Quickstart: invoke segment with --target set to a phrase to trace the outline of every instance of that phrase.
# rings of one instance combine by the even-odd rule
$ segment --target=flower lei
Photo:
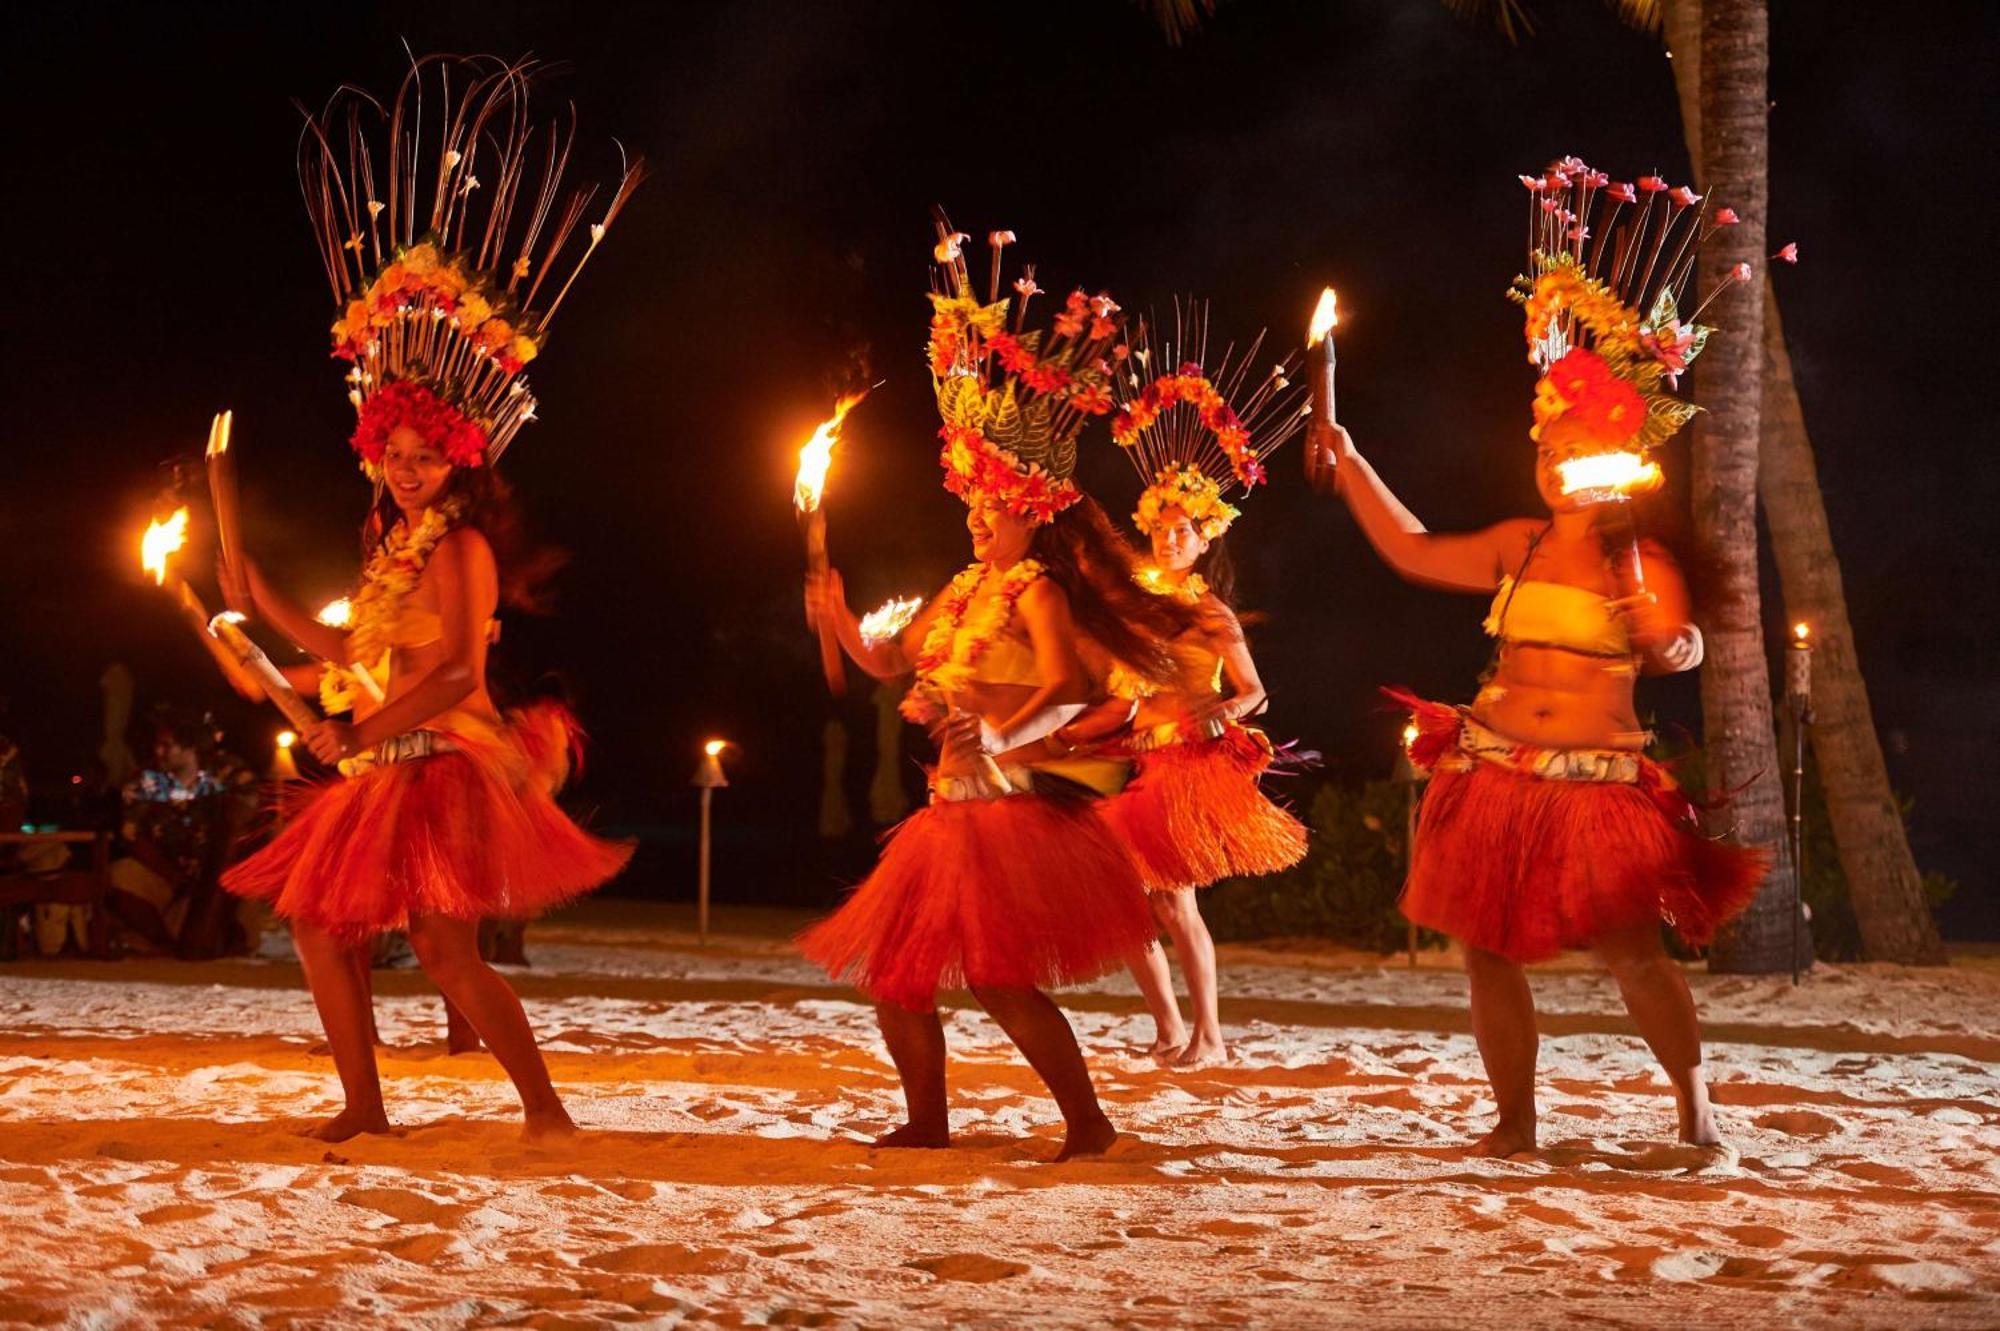
[[[1133,520],[1140,533],[1150,535],[1161,522],[1167,510],[1179,509],[1190,519],[1203,539],[1213,540],[1224,534],[1241,512],[1223,500],[1219,485],[1203,471],[1194,466],[1178,466],[1161,470],[1153,484],[1142,491]]]
[[[1249,433],[1235,412],[1196,364],[1188,363],[1177,372],[1160,375],[1119,411],[1112,421],[1112,437],[1121,447],[1133,447],[1140,433],[1151,426],[1160,414],[1180,403],[1196,406],[1204,426],[1213,434],[1239,480],[1247,489],[1267,479],[1263,466],[1252,449]]]
[[[1029,586],[1045,575],[1040,562],[1025,558],[1008,569],[995,592],[980,602],[976,614],[970,612],[989,567],[979,562],[958,573],[938,599],[937,607],[914,664],[915,682],[899,707],[903,717],[917,724],[930,725],[944,716],[944,695],[963,687],[971,678],[973,667],[1012,620],[1017,603]]]
[[[361,587],[352,599],[352,626],[346,638],[347,660],[371,671],[378,683],[386,683],[391,646],[390,635],[404,599],[416,587],[436,545],[453,529],[463,512],[462,501],[454,499],[425,510],[414,529],[400,520],[364,566]],[[352,710],[360,695],[355,670],[329,661],[320,676],[320,698],[324,709],[330,714]]]
[[[944,485],[952,494],[969,503],[973,491],[984,490],[996,496],[1011,513],[1038,525],[1046,523],[1081,499],[1083,493],[1070,479],[1053,477],[1039,464],[1023,464],[1017,455],[992,443],[971,426],[948,422],[939,431],[944,443],[938,459],[945,472]]]
[[[1210,586],[1200,574],[1190,572],[1178,583],[1170,582],[1158,568],[1148,565],[1137,570],[1133,580],[1146,591],[1189,605],[1199,604],[1210,592]]]
[[[500,314],[492,299],[478,289],[480,278],[469,275],[458,257],[442,255],[434,242],[428,240],[405,249],[381,269],[365,293],[350,303],[332,329],[335,356],[351,361],[359,360],[376,340],[378,331],[388,327],[407,309],[434,309],[449,319],[458,334],[491,356],[502,371],[513,374],[540,353],[537,338]]]

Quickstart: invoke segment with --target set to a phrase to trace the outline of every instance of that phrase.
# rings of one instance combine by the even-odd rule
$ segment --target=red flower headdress
[[[1125,356],[1119,307],[1106,293],[1091,297],[1080,287],[1070,294],[1048,333],[1024,327],[1028,303],[1041,292],[1030,265],[1013,285],[1019,304],[999,297],[1002,251],[1016,239],[1011,231],[990,232],[991,263],[986,301],[977,299],[962,251],[967,234],[954,231],[938,209],[928,358],[942,422],[940,460],[948,490],[965,500],[977,489],[997,495],[1010,511],[1038,523],[1047,522],[1082,497],[1073,480],[1077,435],[1090,419],[1112,411],[1112,370]]]
[[[353,363],[347,378],[359,419],[351,443],[371,471],[378,465],[389,434],[404,424],[418,429],[457,465],[492,464],[536,411],[521,370],[538,355],[557,307],[641,179],[642,163],[626,163],[612,199],[578,251],[570,246],[595,187],[562,192],[575,127],[535,123],[528,100],[537,64],[478,57],[430,56],[415,62],[387,111],[372,96],[344,86],[318,115],[308,115],[300,146],[299,176],[312,228],[340,313],[332,329],[334,355]],[[421,113],[427,83],[442,105],[431,139],[421,138],[433,121]],[[551,281],[565,252],[576,255],[559,282]],[[370,147],[377,135],[384,141],[379,159]]]
[[[1146,484],[1133,520],[1141,532],[1150,532],[1167,509],[1181,508],[1208,540],[1223,534],[1239,513],[1224,499],[1232,489],[1249,490],[1266,479],[1262,461],[1303,427],[1305,389],[1293,382],[1297,353],[1260,370],[1258,362],[1264,336],[1261,330],[1239,357],[1233,343],[1221,351],[1212,374],[1204,370],[1200,359],[1209,354],[1207,303],[1176,300],[1174,336],[1158,347],[1158,359],[1171,369],[1146,378],[1155,354],[1148,326],[1142,321],[1125,370],[1116,383],[1121,405],[1110,426],[1113,437]]]

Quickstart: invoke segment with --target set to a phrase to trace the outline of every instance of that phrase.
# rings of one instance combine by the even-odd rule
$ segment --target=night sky
[[[618,138],[654,171],[576,288],[532,377],[543,408],[504,462],[540,535],[572,552],[552,618],[508,618],[500,672],[517,683],[559,669],[596,739],[577,802],[648,842],[625,891],[680,895],[692,889],[690,773],[700,738],[735,738],[717,879],[724,898],[825,902],[855,859],[813,846],[824,694],[797,604],[801,552],[788,500],[794,450],[837,392],[868,374],[888,381],[849,421],[829,500],[833,550],[860,609],[890,594],[933,590],[968,557],[960,506],[941,489],[923,349],[931,203],[973,234],[1009,227],[1046,288],[1106,287],[1135,312],[1190,290],[1212,299],[1217,328],[1294,338],[1323,282],[1341,291],[1341,416],[1371,459],[1429,526],[1448,530],[1533,511],[1520,316],[1501,294],[1522,260],[1521,173],[1571,151],[1618,175],[1687,175],[1669,66],[1658,45],[1586,0],[1539,0],[1540,34],[1517,48],[1420,0],[1236,1],[1181,50],[1119,0],[940,4],[535,5],[489,1],[398,5],[34,6],[6,20],[5,479],[0,488],[0,726],[23,745],[38,784],[60,783],[95,749],[98,675],[113,660],[135,669],[141,700],[213,705],[259,759],[278,720],[234,703],[158,592],[138,579],[134,543],[170,456],[198,453],[212,411],[234,408],[252,549],[310,604],[346,590],[367,492],[344,441],[353,421],[324,331],[334,313],[292,174],[300,114],[345,79],[388,95],[413,49],[540,56],[564,64],[545,92],[578,105],[580,167],[608,179]],[[1985,847],[2000,722],[2000,569],[1985,337],[1992,318],[1990,183],[1976,145],[1993,141],[1994,8],[1773,3],[1772,243],[1797,239],[1806,261],[1779,274],[1780,295],[1862,655],[1896,786],[1912,798],[1919,862],[1962,880],[1947,930],[2000,935],[2000,878]],[[1346,777],[1386,771],[1399,721],[1376,706],[1379,682],[1464,697],[1486,655],[1478,601],[1405,586],[1380,566],[1339,506],[1308,495],[1288,450],[1232,537],[1278,734],[1300,736]],[[1116,517],[1129,513],[1139,482],[1101,433],[1087,447],[1083,478]],[[1699,723],[1693,679],[1651,683],[1641,701],[1665,722]],[[872,726],[859,700],[849,708],[863,783]],[[1669,474],[1685,485],[1686,441],[1673,445]]]

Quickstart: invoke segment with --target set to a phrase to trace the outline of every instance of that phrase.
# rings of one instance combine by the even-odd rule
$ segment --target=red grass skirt
[[[1001,798],[934,803],[913,814],[889,834],[879,863],[835,913],[798,936],[801,952],[836,978],[853,984],[878,1001],[918,1011],[930,1009],[940,988],[980,987],[1046,988],[1093,978],[1114,968],[1152,942],[1157,928],[1130,859],[1089,799],[1021,793]]]
[[[1400,906],[1407,919],[1522,963],[1546,959],[1566,949],[1587,947],[1605,934],[1664,921],[1688,944],[1702,945],[1749,903],[1769,868],[1768,852],[1710,839],[1700,833],[1693,805],[1660,764],[1643,759],[1638,783],[1545,779],[1476,759],[1464,770],[1437,769],[1423,797],[1411,868]],[[1424,740],[1439,739],[1444,724],[1438,714],[1419,711],[1419,762]]]
[[[595,837],[580,829],[553,801],[554,778],[566,765],[566,713],[543,705],[511,714],[497,739],[450,735],[457,750],[377,767],[319,787],[268,845],[223,873],[223,885],[237,895],[267,900],[278,914],[353,940],[407,927],[412,917],[434,914],[468,920],[529,917],[597,887],[623,869],[634,846]]]
[[[1207,886],[1227,877],[1275,873],[1298,863],[1306,853],[1308,834],[1297,818],[1263,794],[1258,779],[1271,764],[1271,752],[1257,734],[1242,726],[1229,726],[1221,737],[1169,744],[1140,754],[1132,783],[1105,804],[1104,816],[1137,861],[1143,886],[1151,893]]]

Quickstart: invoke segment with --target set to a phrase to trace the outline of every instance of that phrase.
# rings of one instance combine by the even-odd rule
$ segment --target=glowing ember
[[[1578,457],[1556,464],[1562,493],[1567,496],[1577,496],[1590,503],[1619,501],[1652,489],[1661,483],[1663,475],[1657,464],[1639,454],[1630,452],[1615,452]]]
[[[163,585],[167,574],[168,558],[183,547],[186,541],[189,516],[187,507],[181,507],[164,523],[157,521],[150,523],[142,539],[142,568],[154,577],[156,584]]]
[[[867,395],[866,390],[841,397],[836,404],[833,416],[819,425],[806,445],[800,450],[798,471],[795,482],[795,506],[802,512],[812,513],[818,509],[822,499],[833,447],[838,442],[841,425],[847,413]]]
[[[315,616],[318,622],[329,627],[343,628],[350,627],[352,620],[352,602],[343,596],[322,606]]]
[[[1331,330],[1338,325],[1337,298],[1333,288],[1327,287],[1323,291],[1310,320],[1308,346],[1316,346],[1323,341]]]
[[[906,628],[922,608],[922,598],[893,598],[861,618],[859,629],[864,642],[874,645],[894,639]]]
[[[703,751],[710,758],[718,758],[728,745],[728,741],[720,739],[710,739],[703,746]]]

